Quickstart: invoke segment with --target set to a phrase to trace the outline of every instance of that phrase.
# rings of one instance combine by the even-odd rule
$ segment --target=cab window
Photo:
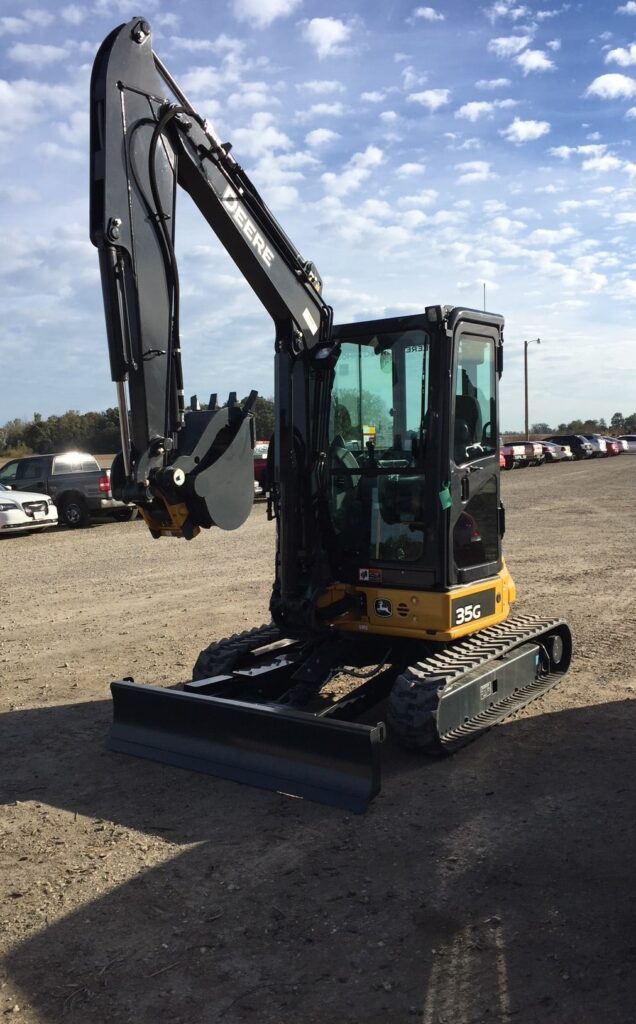
[[[0,481],[4,483],[10,483],[16,479],[17,468],[19,464],[18,461],[13,461],[8,463],[0,469]]]
[[[495,421],[495,391],[496,387],[495,344],[491,338],[464,336],[459,340],[455,379],[453,454],[455,462],[459,465],[491,455],[495,452],[495,440],[497,436],[497,425]]]

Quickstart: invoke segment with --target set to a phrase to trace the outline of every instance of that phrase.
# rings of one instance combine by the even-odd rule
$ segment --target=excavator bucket
[[[290,709],[280,705],[251,703],[174,689],[165,689],[123,681],[111,683],[114,708],[114,720],[108,743],[109,749],[157,761],[361,813],[380,789],[380,746],[384,739],[384,726],[327,720],[317,715]]]

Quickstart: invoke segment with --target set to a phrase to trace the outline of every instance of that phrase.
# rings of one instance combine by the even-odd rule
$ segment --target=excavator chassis
[[[386,651],[377,637],[377,667],[363,675],[356,670],[363,652],[355,637],[333,631],[307,639],[284,638],[276,626],[267,626],[221,641],[202,653],[194,669],[195,680],[167,689],[138,684],[128,679],[111,683],[115,715],[108,745],[110,749],[362,813],[380,789],[380,748],[385,738],[385,723],[367,724],[350,720],[385,702],[387,720],[402,745],[430,754],[450,753],[547,692],[568,670],[572,648],[570,630],[563,621],[520,615],[447,646],[403,644]],[[338,699],[326,699],[321,690],[339,672],[363,680]],[[364,645],[364,665],[370,663],[369,636]]]

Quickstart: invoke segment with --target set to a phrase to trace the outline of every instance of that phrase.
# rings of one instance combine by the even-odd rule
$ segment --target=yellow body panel
[[[505,620],[516,597],[515,585],[504,563],[498,576],[441,592],[388,588],[381,585],[354,586],[346,584],[332,584],[318,602],[322,608],[349,595],[366,595],[366,615],[353,611],[345,613],[333,621],[334,628],[345,631],[370,633],[443,642],[455,640]],[[462,612],[453,616],[453,604],[459,602],[466,605]],[[494,604],[493,613],[482,614],[482,605]],[[453,624],[453,617],[466,621]],[[378,606],[385,614],[377,614]]]

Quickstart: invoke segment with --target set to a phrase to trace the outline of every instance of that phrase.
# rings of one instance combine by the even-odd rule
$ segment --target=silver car
[[[622,441],[627,443],[627,448],[623,449],[631,453],[636,454],[636,434],[631,434],[627,435],[619,435],[618,439]]]

